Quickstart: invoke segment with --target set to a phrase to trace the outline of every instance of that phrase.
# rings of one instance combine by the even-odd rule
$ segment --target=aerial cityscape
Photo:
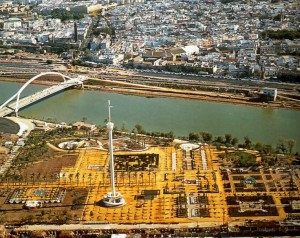
[[[89,0],[0,0],[0,237],[222,237],[297,237],[300,233],[300,4],[297,0]]]

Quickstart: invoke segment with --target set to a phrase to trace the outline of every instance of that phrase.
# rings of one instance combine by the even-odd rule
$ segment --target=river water
[[[113,106],[112,113],[112,120],[119,129],[122,125],[131,130],[137,124],[141,124],[146,131],[173,131],[177,136],[186,135],[190,132],[195,132],[206,131],[216,135],[223,135],[227,133],[239,138],[239,142],[243,142],[244,136],[248,136],[253,142],[259,141],[266,144],[276,145],[280,138],[291,139],[296,140],[295,150],[300,151],[300,112],[291,110],[254,107],[250,106],[211,102],[207,102],[169,98],[149,98],[137,96],[131,96],[97,91],[75,90],[68,90],[35,104],[19,112],[21,116],[29,117],[46,120],[50,118],[58,121],[71,122],[80,121],[85,117],[89,123],[103,126],[108,114],[107,109],[107,100],[111,100]],[[20,88],[22,84],[14,83],[0,82],[0,103],[4,102]],[[24,95],[31,93],[44,87],[32,84],[24,93]]]

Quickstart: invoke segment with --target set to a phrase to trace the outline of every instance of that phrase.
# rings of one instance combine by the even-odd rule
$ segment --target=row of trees
[[[84,14],[80,13],[75,13],[68,11],[64,9],[54,9],[51,13],[51,17],[54,18],[62,20],[60,21],[74,20],[78,20],[84,17]]]
[[[300,31],[298,30],[289,30],[283,29],[285,30],[279,30],[275,31],[273,30],[268,30],[262,33],[262,37],[266,39],[267,38],[276,39],[280,39],[280,40],[284,39],[288,39],[293,40],[299,38],[300,38]]]
[[[296,71],[281,71],[277,76],[277,78],[281,81],[285,82],[289,82],[300,83],[300,73]]]
[[[264,144],[260,142],[254,143],[252,141],[248,136],[244,137],[244,139],[243,143],[237,143],[239,142],[237,138],[232,136],[231,134],[225,134],[225,136],[218,136],[212,137],[214,136],[210,133],[206,132],[200,132],[198,133],[190,132],[187,139],[190,141],[197,142],[202,142],[216,145],[217,146],[224,146],[229,147],[234,146],[238,146],[239,148],[252,149],[259,151],[261,154],[265,154],[265,155],[274,153],[291,154],[293,153],[293,150],[296,142],[292,139],[289,139],[281,138],[278,142],[275,148],[271,145]]]
[[[61,173],[49,173],[41,175],[40,173],[36,173],[32,172],[30,175],[26,174],[22,175],[12,174],[7,174],[4,181],[2,182],[11,183],[16,186],[23,186],[24,182],[27,185],[41,185],[42,181],[45,185],[49,184],[51,185],[55,184],[62,185],[68,184],[73,185],[85,184],[88,183],[91,187],[93,183],[94,178],[92,173],[72,173],[68,174],[64,173],[60,174]],[[157,178],[157,173],[154,171],[142,172],[144,171],[132,171],[115,171],[116,177],[116,185],[118,186],[125,185],[125,178],[127,178],[128,183],[138,184],[144,184],[144,182],[156,184]],[[102,171],[100,177],[101,175],[101,180],[103,185],[109,183],[109,175],[106,171]],[[80,202],[74,202],[77,206]]]
[[[277,147],[274,147],[271,145],[264,144],[260,142],[258,142],[254,144],[251,142],[249,146],[250,146],[250,149],[253,149],[258,151],[263,155],[270,155],[275,153],[286,154],[292,154],[293,152],[294,147],[296,143],[297,142],[293,139],[289,139],[281,138],[278,142],[276,146]]]
[[[81,174],[78,172],[75,174],[70,173],[70,174],[63,173],[61,176],[62,182],[60,179],[60,174],[58,173],[48,173],[41,175],[41,173],[37,173],[33,172],[29,174],[23,174],[23,175],[14,172],[6,174],[4,182],[11,182],[16,185],[20,185],[23,183],[35,185],[37,184],[41,184],[41,182],[44,182],[47,186],[48,182],[50,184],[54,182],[58,182],[64,184],[68,183],[72,184],[75,181],[78,186],[81,180],[81,184],[86,182],[86,178],[88,179],[90,186],[92,183],[92,173],[85,174],[85,173]]]
[[[248,153],[242,152],[234,152],[228,153],[226,149],[225,154],[219,155],[220,158],[228,160],[236,167],[244,167],[255,166],[256,164],[256,156]]]
[[[226,134],[223,136],[214,136],[208,132],[203,131],[201,132],[190,132],[188,137],[180,137],[183,139],[198,143],[200,142],[205,143],[216,145],[218,147],[222,146],[231,147],[236,147],[255,150],[259,151],[263,155],[268,155],[276,153],[287,154],[292,154],[296,143],[297,142],[293,139],[280,138],[275,148],[271,145],[258,142],[254,143],[248,136],[245,136],[243,142],[239,142],[238,138],[233,136],[230,134]],[[138,134],[142,134],[155,137],[163,137],[172,140],[176,137],[172,131],[168,132],[149,132],[145,131],[145,130],[141,124],[136,124],[131,133]],[[127,131],[123,125],[120,131]]]
[[[173,131],[166,132],[156,131],[149,132],[145,130],[143,126],[140,124],[136,124],[134,128],[133,128],[130,133],[129,130],[125,128],[125,127],[124,123],[121,128],[119,128],[115,126],[114,130],[114,134],[118,134],[121,132],[125,132],[136,135],[138,134],[142,135],[146,135],[150,137],[163,138],[170,140],[174,140],[175,136],[173,132]]]
[[[181,65],[169,65],[167,64],[164,68],[164,70],[172,72],[177,72],[192,73],[196,74],[204,72],[213,73],[213,72],[212,68],[200,67],[196,67]]]
[[[240,0],[221,0],[221,3],[225,4],[233,2],[237,2]]]
[[[197,142],[212,143],[216,145],[224,145],[229,147],[232,146],[236,146],[238,142],[238,139],[230,134],[225,134],[225,136],[219,136],[213,137],[213,135],[211,133],[207,132],[201,132],[197,133],[191,132],[190,134],[189,132],[188,139],[191,141]]]

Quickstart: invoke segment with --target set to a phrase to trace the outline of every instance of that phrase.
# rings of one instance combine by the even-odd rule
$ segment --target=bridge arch
[[[66,78],[71,79],[71,78],[60,73],[56,72],[44,72],[46,73],[42,73],[33,77],[29,80],[18,90],[17,94],[17,98],[15,112],[17,115],[19,108],[19,102],[20,96],[24,89],[32,82],[38,78],[42,76],[49,75],[57,75],[62,77],[64,81],[65,82],[66,82]]]
[[[24,84],[18,91],[18,92],[9,99],[4,103],[0,106],[0,110],[1,109],[7,105],[10,102],[14,99],[17,98],[16,103],[15,112],[17,115],[19,108],[19,104],[20,96],[24,89],[31,83],[35,80],[42,76],[49,75],[54,75],[61,76],[63,80],[62,84],[63,83],[67,83],[68,81],[66,80],[74,81],[78,83],[79,84],[83,84],[82,81],[78,80],[79,79],[70,78],[70,77],[65,75],[58,72],[43,72],[45,73],[41,73],[33,77]]]

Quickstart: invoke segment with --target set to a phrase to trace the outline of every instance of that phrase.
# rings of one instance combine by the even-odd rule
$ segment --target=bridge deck
[[[38,101],[50,96],[65,89],[73,86],[78,85],[86,79],[80,79],[74,80],[72,79],[54,86],[52,86],[49,88],[47,88],[19,100],[19,109],[23,108]],[[17,102],[13,102],[0,109],[0,117],[3,117],[13,113],[15,110]]]

